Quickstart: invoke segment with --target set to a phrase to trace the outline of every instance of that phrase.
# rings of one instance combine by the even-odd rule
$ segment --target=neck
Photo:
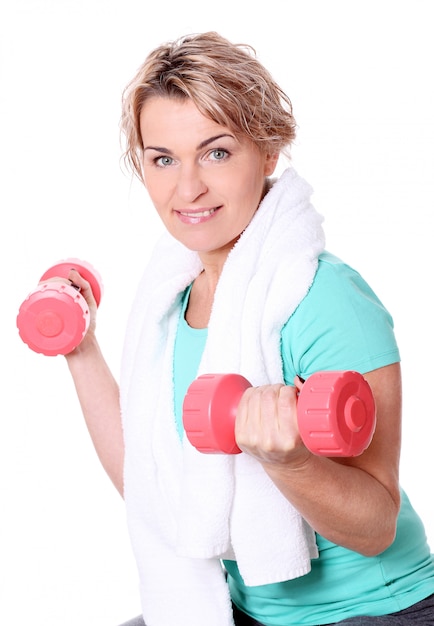
[[[209,321],[214,300],[214,296],[220,274],[216,272],[207,272],[205,269],[195,280],[192,287],[185,316],[187,323],[193,328],[207,328]]]

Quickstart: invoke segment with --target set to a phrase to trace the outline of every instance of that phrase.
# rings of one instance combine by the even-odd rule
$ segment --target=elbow
[[[360,552],[363,556],[370,557],[374,557],[378,556],[390,547],[394,542],[396,538],[398,520],[401,504],[401,500],[399,487],[397,484],[394,489],[389,492],[390,497],[382,497],[382,507],[378,508],[375,518],[372,522],[370,536],[367,536],[365,544]]]
[[[389,529],[385,529],[378,535],[374,537],[372,536],[366,544],[360,551],[363,556],[370,557],[374,557],[378,556],[386,550],[392,545],[395,540],[396,536],[396,522],[395,524],[391,524]]]
[[[394,500],[394,502],[388,514],[384,516],[383,520],[379,523],[376,519],[373,525],[371,533],[367,536],[362,549],[360,552],[363,556],[370,557],[374,557],[379,555],[389,548],[394,542],[396,537],[398,516],[399,516],[400,504],[399,498]]]

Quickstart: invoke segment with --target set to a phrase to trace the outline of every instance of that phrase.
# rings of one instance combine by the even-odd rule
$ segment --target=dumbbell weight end
[[[375,401],[370,386],[366,380],[360,373],[353,371],[327,371],[316,373],[310,376],[304,384],[298,398],[297,410],[299,431],[305,445],[314,453],[322,456],[351,457],[360,455],[369,445],[372,439],[376,423],[376,414]]]
[[[251,385],[247,379],[237,374],[205,374],[197,378],[190,386],[183,403],[183,421],[186,434],[191,444],[202,453],[214,453],[237,454],[241,452],[235,441],[235,423],[237,408],[244,391]]]

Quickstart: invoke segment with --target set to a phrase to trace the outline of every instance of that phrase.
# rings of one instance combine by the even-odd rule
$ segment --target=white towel
[[[230,456],[200,454],[186,440],[180,445],[173,414],[173,350],[183,290],[203,270],[198,255],[188,250],[168,235],[164,235],[156,248],[140,285],[126,337],[121,383],[121,394],[126,452],[125,471],[125,496],[130,534],[140,574],[143,613],[147,626],[204,626],[229,626],[233,624],[228,593],[220,563],[221,558],[235,558],[246,585],[260,585],[292,579],[310,572],[310,560],[317,556],[314,533],[288,501],[284,499],[257,461],[245,454]],[[279,332],[308,291],[316,272],[318,256],[324,248],[322,218],[310,204],[311,188],[291,167],[275,182],[227,259],[216,292],[200,372],[235,372],[243,374],[254,385],[283,382]]]

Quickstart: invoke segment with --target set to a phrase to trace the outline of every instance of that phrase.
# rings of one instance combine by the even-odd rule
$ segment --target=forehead
[[[196,137],[204,135],[221,133],[222,131],[231,132],[228,128],[219,124],[202,114],[191,99],[187,99],[183,100],[163,97],[153,97],[146,102],[142,108],[140,115],[140,128],[142,137],[145,142],[155,137],[160,136],[171,137],[175,140],[177,136],[192,136]]]

